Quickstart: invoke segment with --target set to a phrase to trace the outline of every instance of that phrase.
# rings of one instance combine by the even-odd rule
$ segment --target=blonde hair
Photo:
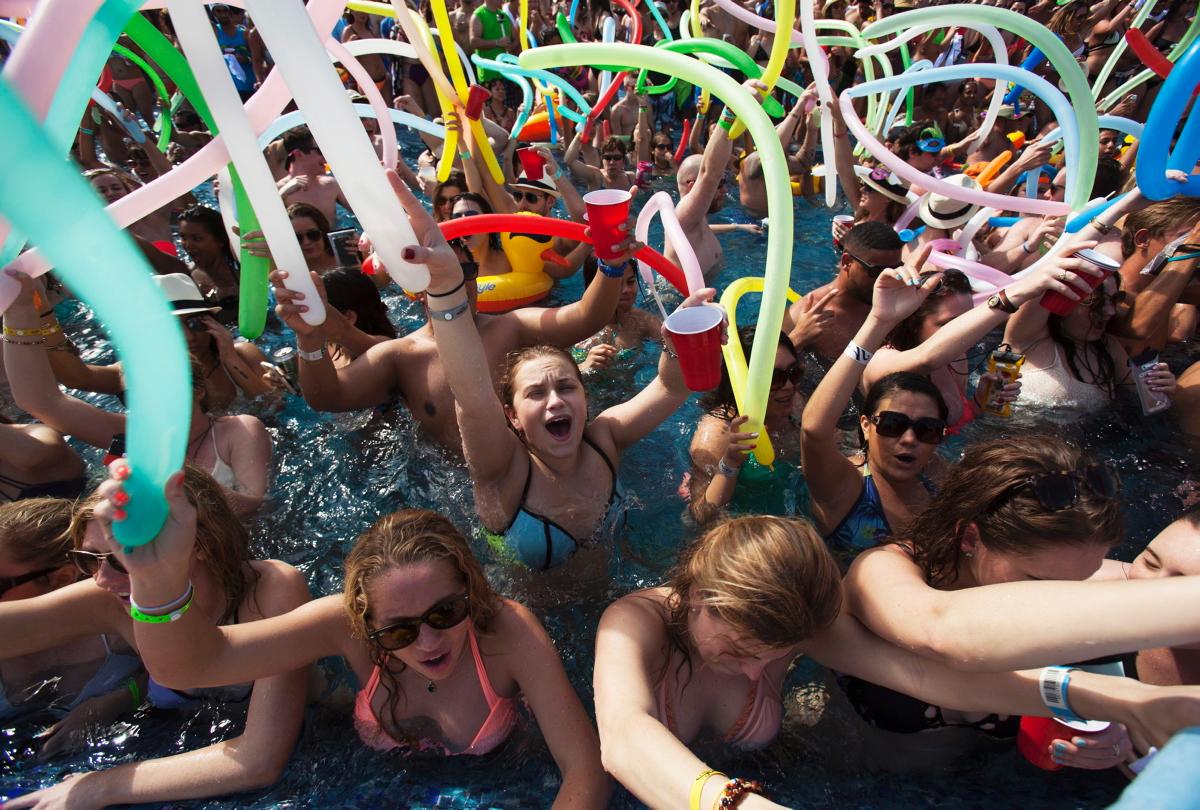
[[[0,550],[8,560],[18,565],[28,565],[40,568],[55,564],[64,565],[68,564],[67,551],[71,549],[70,526],[74,502],[65,499],[44,497],[24,499],[0,505]]]
[[[667,621],[669,638],[690,665],[690,636],[687,619],[689,608],[706,607],[741,636],[777,648],[799,643],[832,624],[840,612],[842,601],[841,570],[815,528],[803,519],[768,516],[745,516],[730,519],[713,527],[684,551],[670,578]]]
[[[225,623],[236,614],[238,607],[248,595],[252,597],[258,576],[251,565],[250,534],[230,506],[220,485],[205,470],[188,462],[184,468],[184,488],[186,496],[197,512],[195,549],[203,558],[204,564],[217,581],[226,599],[226,606],[219,623]],[[74,549],[81,547],[88,522],[93,519],[95,506],[103,500],[103,496],[95,492],[77,505],[70,522],[70,535]]]

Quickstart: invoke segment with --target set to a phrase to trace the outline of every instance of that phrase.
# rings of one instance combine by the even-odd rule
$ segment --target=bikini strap
[[[609,470],[611,479],[609,500],[611,503],[617,492],[617,485],[618,481],[616,468],[614,464],[597,444],[587,436],[585,431],[582,437],[585,443],[593,449],[602,459]]]
[[[494,690],[492,686],[479,649],[473,622],[468,619],[468,638],[477,673],[478,680],[485,699],[490,709],[496,705],[501,700]]]

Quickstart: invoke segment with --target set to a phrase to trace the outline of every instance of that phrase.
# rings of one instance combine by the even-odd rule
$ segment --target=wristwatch
[[[1006,294],[1002,289],[988,298],[986,303],[989,309],[996,310],[1011,314],[1017,312],[1018,308],[1008,298]]]
[[[1118,230],[1115,226],[1104,223],[1097,218],[1092,218],[1089,223],[1093,227],[1102,235],[1107,236]]]

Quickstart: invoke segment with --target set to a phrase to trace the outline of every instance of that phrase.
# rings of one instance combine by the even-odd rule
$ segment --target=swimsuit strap
[[[468,621],[468,638],[479,682],[486,701],[490,710],[494,708],[501,700],[492,686],[480,652],[473,622]]]
[[[617,481],[617,473],[615,465],[594,441],[589,438],[585,432],[582,437],[584,442],[590,447],[602,458],[610,473],[611,479],[609,500],[611,501],[615,494]]]

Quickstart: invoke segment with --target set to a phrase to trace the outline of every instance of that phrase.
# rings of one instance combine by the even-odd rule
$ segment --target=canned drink
[[[999,375],[1001,381],[995,382],[988,380],[984,385],[984,389],[978,397],[984,401],[983,412],[1006,418],[1010,417],[1012,412],[1012,402],[995,402],[995,388],[1015,381],[1019,375],[1020,369],[1025,360],[1025,355],[1013,352],[1006,344],[989,354],[987,371]]]
[[[272,355],[272,360],[282,371],[291,383],[295,384],[297,379],[298,371],[298,360],[297,351],[294,346],[284,346],[274,351]]]

